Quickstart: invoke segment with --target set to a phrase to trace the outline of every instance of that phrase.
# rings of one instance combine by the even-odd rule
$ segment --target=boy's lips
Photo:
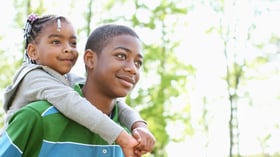
[[[121,82],[121,84],[127,87],[132,88],[135,84],[135,78],[133,77],[128,76],[124,75],[120,75],[116,77],[119,78]]]

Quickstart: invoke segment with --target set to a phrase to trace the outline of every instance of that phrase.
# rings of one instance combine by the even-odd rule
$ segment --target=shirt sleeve
[[[110,144],[112,144],[124,129],[109,118],[109,117],[94,106],[88,101],[82,97],[68,85],[64,84],[62,79],[66,79],[61,75],[59,76],[64,78],[59,78],[55,75],[51,75],[48,73],[40,69],[38,69],[30,72],[26,75],[21,84],[25,86],[21,93],[25,98],[29,98],[29,101],[42,100],[46,100],[54,106],[64,115],[74,121],[82,125],[87,128],[93,132],[98,134],[105,140]],[[103,131],[105,130],[111,130],[109,131]]]
[[[121,124],[127,127],[130,131],[132,130],[132,126],[135,122],[139,122],[140,121],[146,124],[146,121],[143,120],[138,112],[125,103],[125,101],[121,99],[118,99],[118,106],[119,110],[118,116],[119,114],[119,120]],[[84,84],[85,82],[85,78],[72,73],[68,73],[70,74],[67,74],[67,77],[70,82],[70,85],[73,87],[76,83],[80,83]]]
[[[42,122],[39,113],[29,108],[24,108],[18,112],[13,115],[9,122],[9,126],[8,127],[4,133],[0,138],[0,156],[3,157],[9,157],[14,156],[12,157],[31,156],[35,156],[39,154],[40,149],[43,137]]]
[[[121,124],[126,126],[130,131],[132,130],[132,126],[135,122],[142,121],[144,123],[146,123],[141,117],[139,113],[135,110],[126,104],[124,100],[118,99],[119,112],[119,116],[120,122]]]

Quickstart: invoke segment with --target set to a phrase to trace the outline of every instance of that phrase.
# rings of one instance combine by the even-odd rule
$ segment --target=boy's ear
[[[97,61],[96,58],[97,60],[96,56],[97,57],[95,52],[90,49],[87,49],[84,54],[84,62],[87,68],[92,69],[94,69],[95,65]]]
[[[27,48],[27,52],[28,56],[31,60],[35,60],[34,61],[38,59],[37,50],[35,45],[30,43],[31,44],[28,44]]]

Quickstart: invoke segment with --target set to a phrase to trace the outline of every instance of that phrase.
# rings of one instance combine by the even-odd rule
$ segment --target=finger
[[[142,156],[141,152],[137,150],[137,152],[136,150],[134,154],[136,155],[134,156],[141,157]]]
[[[139,144],[141,142],[141,138],[140,133],[136,130],[138,129],[134,129],[133,131],[133,135],[134,137],[138,142]]]
[[[149,152],[146,151],[137,149],[134,151],[135,155],[140,156],[144,155],[145,154]]]
[[[143,150],[142,152],[141,150],[141,153],[142,155],[148,153],[148,152]]]
[[[137,155],[141,154],[141,151],[139,149],[135,149],[134,154],[138,154]]]

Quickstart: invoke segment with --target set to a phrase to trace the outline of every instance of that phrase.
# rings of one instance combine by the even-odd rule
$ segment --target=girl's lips
[[[73,60],[69,59],[63,59],[60,61],[66,62],[73,63]]]
[[[74,59],[72,58],[61,58],[58,60],[65,62],[69,62],[73,63],[74,61]]]

